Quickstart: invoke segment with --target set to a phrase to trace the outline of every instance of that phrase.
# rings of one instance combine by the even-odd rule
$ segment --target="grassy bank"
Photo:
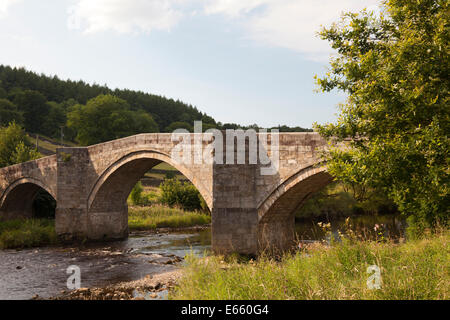
[[[188,227],[208,224],[212,221],[210,216],[200,212],[195,212],[186,211],[176,208],[172,208],[161,205],[156,205],[149,207],[129,207],[129,219],[128,221],[130,230],[148,230],[165,227],[172,228]]]
[[[183,277],[176,288],[170,295],[170,299],[378,299],[449,299],[450,289],[450,255],[448,244],[450,236],[448,231],[426,239],[399,244],[370,242],[364,241],[351,243],[347,241],[330,247],[319,244],[295,255],[287,256],[278,262],[267,258],[241,263],[232,258],[225,263],[221,257],[210,257],[203,259],[191,256],[187,259],[188,264],[185,268]],[[367,286],[368,275],[367,268],[371,265],[377,265],[381,270],[381,289],[371,291]]]
[[[16,219],[18,220],[0,221],[0,249],[15,248],[25,248],[53,244],[57,242],[57,238],[54,226],[54,220],[50,219]]]

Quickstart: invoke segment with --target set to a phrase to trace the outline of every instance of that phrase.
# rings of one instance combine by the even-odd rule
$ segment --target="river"
[[[99,244],[88,244],[80,246],[58,246],[19,250],[0,250],[0,300],[9,299],[30,299],[37,295],[42,298],[47,298],[58,295],[67,290],[66,283],[68,277],[67,268],[72,265],[79,266],[81,273],[81,287],[100,287],[120,282],[137,280],[146,276],[173,270],[177,267],[172,264],[190,252],[201,255],[209,252],[211,240],[211,230],[208,228],[200,231],[133,235],[126,240]],[[352,219],[355,229],[365,228],[370,231],[377,224],[384,224],[385,234],[394,237],[402,236],[405,225],[404,221],[393,216],[386,216],[372,217],[365,216]],[[310,240],[322,240],[325,236],[317,224],[310,221],[296,222],[296,229],[299,239]],[[339,220],[332,223],[334,234],[343,224],[344,220]]]

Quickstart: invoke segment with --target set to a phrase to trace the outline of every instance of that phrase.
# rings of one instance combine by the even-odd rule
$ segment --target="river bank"
[[[170,299],[207,300],[299,300],[382,299],[411,300],[432,299],[445,300],[450,298],[450,250],[449,246],[450,234],[448,230],[434,235],[430,235],[425,239],[396,242],[384,239],[377,241],[364,241],[353,238],[330,244],[319,243],[303,246],[299,252],[276,259],[263,256],[257,260],[247,260],[235,257],[210,256],[206,258],[201,258],[191,255],[186,258],[187,265],[183,269],[183,274],[170,294]]]
[[[65,291],[58,295],[49,298],[59,300],[131,300],[188,299],[196,300],[213,299],[217,300],[230,299],[246,300],[337,299],[398,299],[402,300],[435,299],[445,300],[450,298],[450,269],[449,250],[450,231],[444,231],[438,234],[430,235],[426,239],[395,242],[390,240],[366,241],[345,239],[341,242],[326,243],[322,241],[304,244],[298,252],[275,259],[263,256],[256,260],[234,255],[228,257],[208,255],[188,254],[186,258],[169,262],[175,268],[170,271],[145,276],[137,280],[121,282],[100,287],[83,288],[69,292]],[[370,277],[376,275],[376,267],[379,271],[379,281],[373,278],[372,289],[368,284]],[[163,258],[159,263],[167,263]]]
[[[185,278],[179,276],[189,274],[192,267],[191,260],[192,253],[199,257],[208,256],[208,259],[194,258],[207,263],[207,266],[214,265],[223,271],[233,269],[238,265],[246,272],[245,268],[250,262],[234,264],[231,260],[215,261],[221,257],[210,257],[208,253],[211,247],[211,229],[209,225],[180,228],[162,228],[138,231],[131,231],[128,239],[121,241],[98,243],[60,244],[44,247],[18,250],[14,249],[0,250],[0,272],[4,275],[0,279],[0,299],[93,299],[97,300],[144,299],[180,299],[180,288],[186,288]],[[335,221],[328,231],[320,228],[319,232],[312,227],[311,222],[306,222],[295,225],[299,240],[305,239],[301,248],[301,254],[309,254],[320,241],[328,243],[331,235],[338,236],[344,221]],[[377,236],[370,241],[379,241],[397,235],[392,241],[392,245],[404,243],[404,222],[396,217],[383,216],[383,220],[375,220],[380,224]],[[68,275],[66,271],[70,265],[79,266],[81,271],[81,291],[69,291],[66,286]],[[372,217],[349,219],[353,223],[351,229],[356,233],[369,229],[373,230],[374,224]],[[203,287],[210,281],[208,273],[212,270],[200,268],[194,278],[204,282]],[[276,261],[266,267],[274,272],[279,269],[283,262]],[[210,274],[212,279],[211,286],[216,282],[216,274]],[[252,263],[263,267],[263,259]],[[325,253],[330,247],[320,245]],[[160,275],[169,274],[168,280]],[[271,281],[270,272],[267,279]],[[365,233],[367,237],[373,235]]]

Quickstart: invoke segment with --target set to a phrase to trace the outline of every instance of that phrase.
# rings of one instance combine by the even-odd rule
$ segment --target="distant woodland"
[[[124,89],[112,90],[105,85],[89,84],[82,81],[62,80],[55,76],[51,77],[43,74],[37,74],[22,68],[13,68],[8,66],[0,65],[0,126],[7,126],[11,121],[23,127],[27,133],[38,134],[53,138],[59,138],[62,131],[65,140],[74,142],[81,145],[88,145],[145,132],[170,132],[181,127],[193,132],[193,122],[200,119],[203,123],[203,130],[214,128],[220,129],[259,128],[257,124],[246,127],[233,123],[221,123],[191,105],[181,101],[139,91]],[[299,131],[313,131],[299,127],[278,126],[280,132]]]

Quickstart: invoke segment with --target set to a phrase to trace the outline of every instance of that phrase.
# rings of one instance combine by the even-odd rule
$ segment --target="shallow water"
[[[146,276],[174,270],[175,266],[160,261],[174,256],[183,257],[190,252],[202,255],[208,252],[211,242],[211,229],[206,229],[201,231],[177,233],[168,233],[131,236],[128,240],[98,244],[89,244],[81,247],[71,246],[47,247],[22,250],[6,250],[0,251],[0,299],[30,299],[37,294],[42,298],[47,298],[61,294],[62,290],[67,290],[66,282],[70,274],[66,273],[67,268],[73,264],[81,268],[81,287],[97,287],[109,285],[120,282],[137,280]],[[383,232],[385,236],[394,237],[404,236],[405,221],[394,216],[360,216],[352,219],[353,230],[366,230],[371,233],[375,224],[383,224]],[[322,230],[317,226],[317,222],[304,221],[296,224],[296,231],[299,239],[308,240],[322,240],[325,236]],[[332,231],[336,234],[346,221],[342,219],[332,222]],[[158,298],[167,299],[167,292],[162,292]]]
[[[72,265],[79,266],[81,273],[81,287],[90,287],[105,286],[117,282],[137,280],[146,276],[168,271],[175,270],[176,266],[153,263],[149,263],[151,257],[156,254],[164,256],[176,255],[182,258],[191,251],[201,255],[209,247],[210,231],[205,230],[199,232],[189,233],[155,234],[132,237],[124,241],[86,245],[81,248],[73,247],[50,247],[20,250],[6,250],[0,251],[0,299],[30,299],[36,295],[46,298],[60,294],[62,290],[67,290],[66,282],[70,274],[66,273],[67,268]],[[207,244],[204,243],[204,239],[208,239]]]

